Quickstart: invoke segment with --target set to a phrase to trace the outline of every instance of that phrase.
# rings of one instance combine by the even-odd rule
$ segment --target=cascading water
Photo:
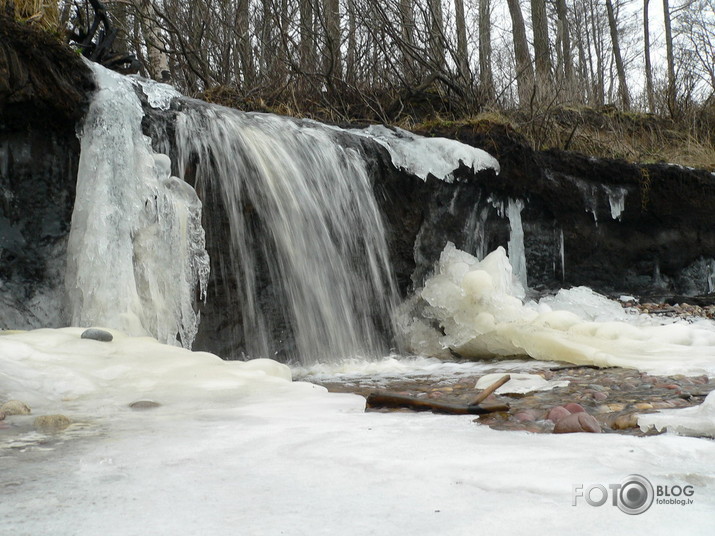
[[[374,199],[363,156],[353,149],[343,148],[334,141],[335,131],[310,123],[302,123],[271,115],[249,114],[223,108],[196,106],[179,114],[176,131],[179,168],[188,172],[197,189],[217,192],[228,216],[231,231],[220,264],[238,276],[236,290],[241,308],[242,324],[240,328],[244,352],[251,357],[274,357],[305,362],[330,361],[344,356],[382,356],[387,348],[384,326],[378,325],[391,317],[395,291],[382,220]]]
[[[78,172],[76,197],[68,246],[66,284],[72,325],[81,326],[96,325],[120,329],[132,335],[152,335],[162,342],[190,347],[196,335],[199,319],[193,308],[196,295],[205,296],[209,268],[201,223],[201,203],[192,188],[184,182],[170,175],[170,161],[166,155],[154,154],[148,139],[141,132],[142,108],[129,79],[92,64],[99,89],[92,102],[81,132],[81,153]]]

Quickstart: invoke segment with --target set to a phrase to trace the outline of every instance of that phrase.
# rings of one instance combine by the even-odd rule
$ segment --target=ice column
[[[524,207],[524,202],[520,199],[509,199],[507,210],[507,216],[509,220],[511,230],[508,245],[508,255],[514,271],[514,275],[520,282],[525,289],[528,288],[527,281],[527,273],[524,242],[524,234],[521,216],[521,212]]]
[[[132,335],[152,335],[162,342],[190,347],[196,334],[199,318],[194,309],[195,296],[205,297],[209,266],[201,223],[201,204],[192,188],[181,180],[170,176],[170,162],[167,156],[153,153],[149,139],[142,134],[141,123],[143,112],[130,79],[93,65],[99,89],[92,102],[80,134],[81,148],[75,205],[69,239],[66,283],[72,324],[80,326],[96,325],[120,329]]]

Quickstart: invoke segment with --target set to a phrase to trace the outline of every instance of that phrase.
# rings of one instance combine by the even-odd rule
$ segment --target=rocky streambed
[[[615,367],[605,368],[533,361],[525,358],[521,363],[513,361],[501,361],[484,362],[484,368],[471,371],[468,362],[464,362],[465,370],[461,371],[457,362],[452,373],[384,375],[378,378],[368,375],[307,376],[307,380],[322,385],[332,392],[348,392],[366,396],[377,390],[421,398],[466,405],[480,392],[475,387],[485,373],[518,376],[514,371],[525,372],[538,376],[555,387],[526,393],[499,393],[510,388],[509,383],[488,398],[485,402],[508,404],[509,409],[479,416],[475,421],[500,430],[521,430],[539,433],[562,432],[556,425],[563,417],[576,412],[585,412],[595,419],[594,427],[605,433],[616,433],[641,436],[659,433],[652,430],[644,432],[637,426],[638,415],[664,409],[681,408],[699,405],[711,391],[715,390],[715,379],[707,376],[656,376],[630,369]],[[643,313],[688,319],[699,318],[715,318],[715,306],[699,306],[686,304],[624,303],[625,307],[633,307]],[[371,409],[367,411],[412,411],[408,409]],[[576,423],[576,429],[564,431],[581,431]]]
[[[562,365],[556,364],[552,367],[528,371],[549,381],[569,383],[546,391],[535,391],[524,394],[493,394],[485,401],[508,403],[509,410],[479,416],[476,420],[495,429],[506,430],[522,430],[539,433],[552,433],[556,424],[548,418],[554,408],[577,403],[598,422],[602,431],[634,435],[646,435],[637,425],[637,415],[662,409],[683,408],[700,404],[711,390],[715,390],[715,378],[676,376],[654,376],[631,369]],[[334,392],[349,392],[367,396],[377,388],[410,396],[467,404],[479,392],[474,387],[482,375],[468,374],[460,377],[436,376],[389,378],[378,383],[367,377],[354,377],[347,381],[338,378],[311,380]],[[369,411],[411,411],[404,409],[378,409]]]

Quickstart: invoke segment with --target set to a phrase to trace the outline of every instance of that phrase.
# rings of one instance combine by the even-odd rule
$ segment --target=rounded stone
[[[152,409],[161,406],[161,404],[157,402],[150,400],[140,400],[129,403],[129,407],[135,410],[141,410]]]
[[[58,432],[67,428],[71,423],[69,418],[60,414],[48,415],[38,416],[34,421],[34,427],[39,431],[45,432],[47,433]]]
[[[562,406],[557,406],[548,411],[547,419],[555,423],[566,417],[572,414],[566,409]]]
[[[637,427],[638,413],[627,413],[629,414],[618,415],[611,423],[611,428],[615,430],[622,430]]]
[[[563,418],[556,422],[553,433],[557,434],[562,433],[577,433],[581,432],[594,433],[601,433],[601,428],[597,420],[592,416],[584,412],[578,412]]]
[[[31,413],[31,408],[22,402],[17,400],[10,400],[2,405],[0,408],[0,412],[4,413],[6,416],[15,415],[27,415]]]
[[[5,413],[1,411],[0,412],[0,421],[4,420],[6,417]]]
[[[105,330],[94,328],[89,328],[82,333],[81,336],[82,339],[88,339],[95,340],[103,342],[109,342],[113,340],[113,335]]]
[[[569,403],[564,406],[565,409],[571,413],[581,413],[585,412],[585,409],[580,404],[574,403]]]

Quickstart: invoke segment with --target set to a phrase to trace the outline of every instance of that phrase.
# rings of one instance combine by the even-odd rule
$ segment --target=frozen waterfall
[[[150,335],[165,343],[190,347],[197,333],[199,318],[194,309],[195,298],[205,296],[209,267],[201,224],[201,204],[193,189],[183,181],[171,176],[169,157],[152,152],[149,139],[142,134],[141,123],[144,114],[130,79],[92,64],[99,89],[93,99],[80,135],[81,147],[76,196],[68,247],[66,283],[72,326],[96,325],[120,329],[131,335]]]

